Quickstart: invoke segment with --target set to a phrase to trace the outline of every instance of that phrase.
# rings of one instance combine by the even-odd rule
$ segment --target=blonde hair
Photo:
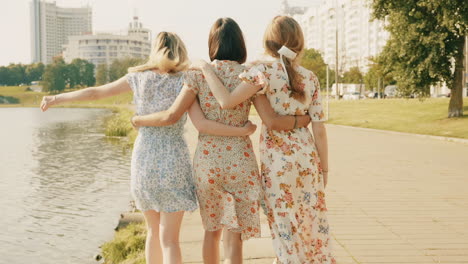
[[[148,70],[152,70],[156,69],[164,72],[171,73],[175,73],[186,70],[188,68],[189,62],[187,51],[185,46],[183,42],[175,33],[165,32],[160,32],[157,36],[153,47],[147,62],[141,65],[129,68],[127,72],[140,72]]]
[[[294,68],[299,65],[304,49],[304,38],[302,30],[296,20],[288,16],[276,16],[269,25],[266,30],[264,36],[264,47],[267,54],[278,59],[280,56],[278,51],[283,45],[297,53],[297,56],[292,60],[283,56],[286,69],[290,82],[291,96],[299,101],[303,101],[305,98],[305,94],[301,86],[302,77]]]

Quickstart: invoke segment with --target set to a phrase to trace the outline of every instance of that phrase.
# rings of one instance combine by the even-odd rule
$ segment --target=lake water
[[[94,109],[51,109],[43,114],[38,108],[0,108],[0,230],[0,264],[26,263],[46,264],[55,263],[96,263],[92,257],[99,252],[99,246],[113,237],[115,227],[120,213],[129,209],[130,193],[130,151],[104,137],[103,120],[112,113],[108,110]]]

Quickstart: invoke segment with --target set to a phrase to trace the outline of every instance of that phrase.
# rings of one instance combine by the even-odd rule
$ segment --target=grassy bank
[[[106,264],[145,264],[145,256],[144,252],[146,233],[146,227],[142,224],[132,224],[116,232],[113,240],[104,244],[102,247],[102,251],[104,259]]]
[[[461,118],[454,118],[448,119],[447,114],[449,102],[449,98],[432,98],[421,101],[418,99],[396,99],[374,100],[346,101],[342,100],[338,101],[334,100],[330,101],[330,116],[329,123],[334,124],[394,131],[421,134],[450,137],[463,138],[468,139],[468,98],[464,99],[464,108],[465,116]]]
[[[128,139],[127,144],[128,146],[132,146],[135,140],[137,135],[137,131],[131,126],[130,119],[135,112],[127,107],[112,107],[114,114],[108,118],[105,122],[105,135],[111,137],[125,137]]]
[[[14,101],[14,104],[0,104],[0,107],[30,107],[39,106],[41,100],[44,95],[47,95],[47,93],[39,92],[26,91],[27,86],[4,86],[0,88],[0,96],[9,97]]]

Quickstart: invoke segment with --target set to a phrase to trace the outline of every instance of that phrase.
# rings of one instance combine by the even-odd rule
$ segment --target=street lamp
[[[329,101],[330,95],[329,86],[330,88],[329,83],[329,69],[328,64],[324,64],[326,65],[326,94],[327,98],[326,96],[327,102],[327,120],[329,120]]]
[[[335,62],[335,81],[337,93],[336,96],[339,101],[340,98],[338,80],[339,80],[338,77],[338,4],[336,0],[335,1],[335,39],[336,37],[335,46],[335,57],[336,55]]]

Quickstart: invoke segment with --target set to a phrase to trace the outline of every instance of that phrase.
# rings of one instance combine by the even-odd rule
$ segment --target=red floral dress
[[[200,206],[200,211],[205,231],[215,231],[226,227],[231,231],[240,233],[243,240],[260,236],[259,201],[261,191],[258,167],[250,138],[248,136],[240,137],[215,136],[203,134],[199,134],[199,139],[193,163],[196,190]],[[188,71],[184,85],[184,89],[190,89],[197,94],[200,105],[207,119],[212,120],[232,126],[244,126],[247,121],[252,103],[250,99],[240,104],[233,109],[222,109],[213,95],[201,72],[197,71]],[[238,76],[245,70],[244,66],[232,61],[220,61],[216,60],[212,63],[215,73],[229,90],[235,89],[241,82]]]
[[[326,214],[325,195],[322,172],[320,166],[320,160],[309,128],[300,128],[284,131],[276,131],[268,130],[263,124],[260,139],[260,145],[262,185],[264,192],[264,204],[271,232],[274,248],[278,263],[291,264],[298,264],[323,263],[332,264],[336,262],[332,254],[330,233]],[[317,77],[311,72],[302,67],[296,69],[302,78],[302,87],[305,91],[306,97],[303,103],[292,97],[287,75],[280,61],[267,64],[259,64],[240,76],[244,81],[264,87],[260,93],[264,93],[277,113],[281,115],[302,115],[308,112],[313,122],[324,121],[324,116],[321,104],[319,84]]]

